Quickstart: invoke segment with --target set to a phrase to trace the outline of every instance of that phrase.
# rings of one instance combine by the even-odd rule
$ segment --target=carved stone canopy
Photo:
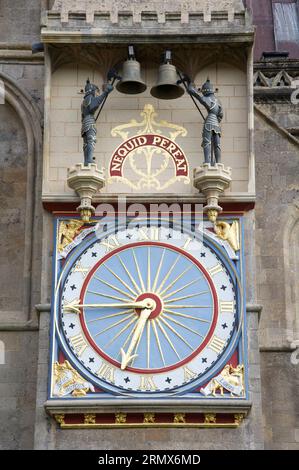
[[[137,60],[148,67],[158,67],[163,52],[167,47],[171,48],[173,60],[177,67],[193,78],[204,68],[210,64],[218,61],[227,63],[244,71],[246,70],[247,52],[237,44],[230,45],[226,44],[177,45],[169,44],[162,45],[156,44],[146,45],[142,44],[136,46]],[[111,68],[121,64],[125,60],[127,53],[127,45],[107,45],[104,47],[100,45],[90,44],[57,44],[48,46],[51,57],[52,71],[53,72],[63,65],[70,63],[84,64],[96,68],[104,77]]]

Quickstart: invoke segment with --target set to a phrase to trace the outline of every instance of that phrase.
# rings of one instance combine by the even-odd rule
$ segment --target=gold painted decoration
[[[55,362],[54,367],[54,386],[53,395],[61,397],[67,395],[71,395],[74,397],[84,397],[89,390],[94,392],[94,388],[92,384],[84,380],[79,374],[71,365],[67,360],[63,363]]]
[[[207,414],[203,415],[205,416],[205,424],[209,424],[211,423],[215,424],[216,422],[216,414],[213,414],[209,413],[211,414]]]
[[[56,421],[60,426],[65,425],[65,415],[63,414],[55,414],[54,417]]]
[[[122,413],[120,412],[115,414],[115,424],[122,424],[126,423],[127,418],[127,414],[126,413]]]
[[[246,413],[237,413],[221,414],[221,419],[217,419],[219,415],[215,413],[178,413],[174,415],[167,413],[122,413],[120,412],[115,414],[114,422],[111,422],[111,413],[85,414],[56,414],[54,417],[62,429],[116,429],[120,428],[124,429],[141,428],[219,428],[237,428],[242,422],[245,417]]]
[[[217,221],[214,225],[214,229],[217,236],[223,240],[227,241],[234,251],[236,251],[240,250],[239,231],[239,225],[238,221],[234,221],[231,225],[228,223],[224,221]]]
[[[235,424],[238,426],[242,423],[245,417],[244,414],[240,413],[236,413],[238,414],[234,414]]]
[[[178,414],[174,414],[174,418],[173,422],[176,424],[185,424],[186,422],[186,417],[185,413],[176,413]]]
[[[85,414],[84,417],[84,424],[95,424],[96,422],[96,415],[94,414]]]
[[[111,132],[113,137],[121,137],[124,141],[114,152],[111,158],[109,167],[108,184],[116,182],[120,182],[137,191],[144,189],[155,191],[162,191],[179,181],[183,181],[186,185],[190,183],[189,172],[189,165],[186,157],[183,151],[175,141],[178,136],[185,137],[188,131],[183,127],[163,120],[156,121],[157,114],[151,104],[146,104],[141,114],[142,120],[139,122],[133,119],[129,123],[120,125],[114,128]],[[169,175],[172,169],[172,175]]]
[[[153,413],[145,413],[144,416],[143,423],[149,424],[150,423],[154,423],[155,421],[155,414]]]
[[[69,244],[72,243],[75,238],[80,232],[81,227],[85,224],[80,220],[75,219],[71,219],[67,221],[62,221],[59,223],[58,236],[58,244],[57,242],[59,253],[62,253]]]
[[[244,365],[239,365],[235,368],[230,365],[226,365],[220,374],[211,380],[206,387],[200,389],[201,393],[207,396],[211,395],[214,397],[219,396],[224,396],[224,389],[231,393],[231,397],[236,397],[244,396]]]

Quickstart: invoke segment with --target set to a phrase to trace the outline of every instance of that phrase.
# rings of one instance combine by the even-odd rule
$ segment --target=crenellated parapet
[[[81,42],[95,36],[109,36],[110,42],[114,34],[126,36],[136,34],[142,37],[149,36],[168,37],[173,36],[191,35],[212,36],[216,34],[233,34],[237,43],[239,34],[246,32],[252,36],[253,32],[251,20],[241,0],[187,0],[183,1],[157,0],[146,1],[128,0],[56,0],[51,11],[43,12],[42,23],[42,35],[44,42],[53,42],[56,37],[58,43],[67,38],[67,32],[71,32],[72,40],[76,42]]]

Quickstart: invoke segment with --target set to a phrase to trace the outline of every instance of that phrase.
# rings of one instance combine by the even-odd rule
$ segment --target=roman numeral
[[[186,250],[193,239],[189,237],[188,237],[185,242],[182,248]]]
[[[144,391],[149,390],[156,390],[157,388],[155,384],[152,376],[141,376],[140,379],[140,384],[139,388]]]
[[[223,269],[222,265],[218,264],[213,267],[209,269],[208,268],[208,272],[209,272],[211,276],[213,276],[223,271]]]
[[[222,312],[226,312],[233,313],[234,309],[234,302],[232,301],[220,301],[220,311]]]
[[[191,380],[192,379],[197,376],[197,374],[186,366],[184,368],[183,366],[184,376],[184,380],[187,381]]]
[[[70,338],[70,341],[75,350],[79,356],[81,356],[85,350],[87,346],[87,343],[81,333]]]
[[[62,308],[63,309],[63,313],[75,313],[79,314],[80,312],[79,308],[77,307],[73,307],[75,304],[76,306],[80,304],[80,300],[78,297],[67,304],[65,303]]]
[[[111,366],[104,362],[102,362],[100,369],[95,373],[100,377],[105,379],[111,382],[111,383],[115,383],[115,378],[114,376],[115,372],[115,368],[111,367]]]
[[[158,241],[159,239],[159,231],[158,227],[154,227],[146,228],[148,227],[143,227],[138,230],[138,235],[139,235],[141,240],[149,240]]]
[[[75,268],[74,267],[74,272],[80,272],[84,278],[85,276],[86,278],[87,273],[88,273],[90,269],[88,266],[87,268],[83,267],[82,266],[79,262]]]
[[[225,341],[221,339],[216,336],[214,336],[208,345],[208,347],[218,354],[221,352],[225,344]]]
[[[106,252],[112,251],[113,250],[119,246],[120,246],[120,242],[119,241],[115,235],[112,235],[108,237],[107,240],[102,240],[101,245],[106,247]]]

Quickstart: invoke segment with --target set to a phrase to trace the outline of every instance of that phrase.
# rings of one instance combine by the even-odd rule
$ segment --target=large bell
[[[138,94],[144,92],[147,88],[146,84],[142,81],[140,71],[140,63],[134,58],[130,58],[123,63],[122,75],[122,79],[117,83],[116,87],[119,92],[126,94]]]
[[[169,63],[165,63],[160,65],[158,75],[157,85],[153,87],[150,92],[153,97],[160,99],[168,100],[175,99],[181,97],[184,93],[184,89],[177,84],[177,82],[179,79],[175,66]]]

